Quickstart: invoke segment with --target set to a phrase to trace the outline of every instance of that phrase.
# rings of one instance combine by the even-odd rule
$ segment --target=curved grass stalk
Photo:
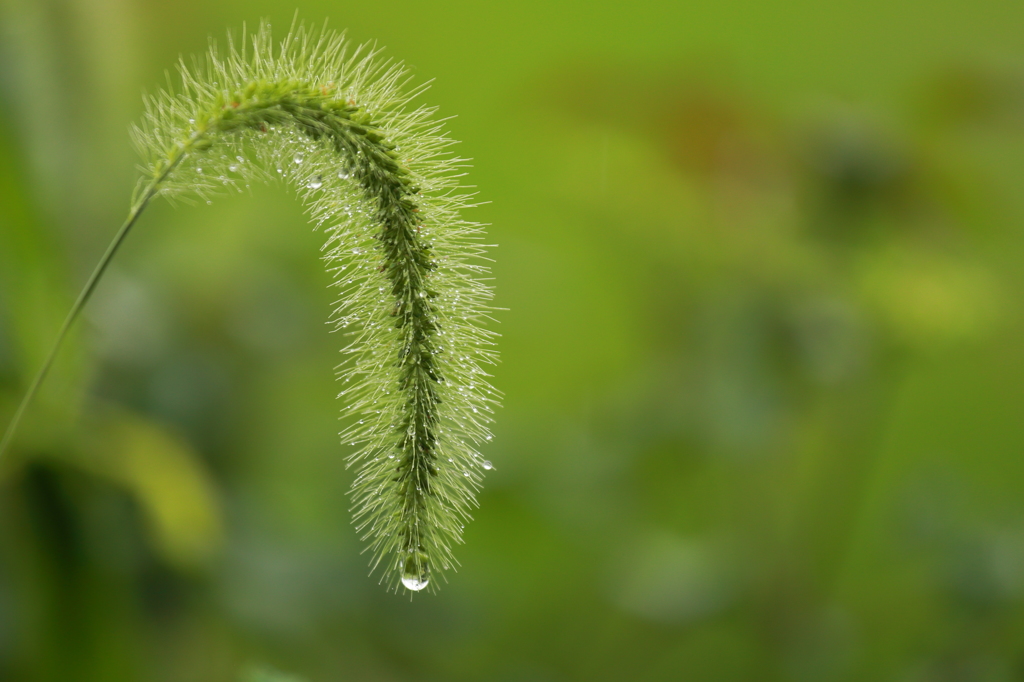
[[[341,292],[331,321],[354,338],[343,351],[352,357],[338,368],[351,426],[341,433],[343,442],[360,447],[348,459],[359,468],[351,492],[356,525],[373,556],[370,569],[382,568],[382,582],[416,591],[438,583],[432,579],[457,564],[450,548],[458,542],[488,464],[475,448],[490,437],[487,426],[498,395],[488,384],[483,366],[495,362],[491,333],[479,326],[488,315],[489,288],[482,283],[482,226],[461,219],[460,210],[473,204],[457,185],[463,162],[446,152],[452,142],[432,119],[433,109],[409,106],[420,90],[402,91],[408,80],[402,66],[380,61],[373,49],[351,48],[340,34],[295,27],[276,50],[267,24],[221,57],[212,45],[204,63],[180,66],[182,89],[147,98],[145,118],[132,135],[146,163],[128,217],[88,281],[58,335],[54,348],[20,405],[0,447],[1,455],[65,337],[125,237],[153,196],[196,196],[203,198],[225,189],[240,189],[256,178],[290,181],[304,201],[315,225],[327,232],[322,255]]]

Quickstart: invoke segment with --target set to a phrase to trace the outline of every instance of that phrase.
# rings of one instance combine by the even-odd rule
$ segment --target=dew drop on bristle
[[[482,463],[483,468],[486,470],[492,470],[493,466],[491,462],[486,460]]]
[[[419,591],[425,588],[429,584],[429,579],[420,580],[415,577],[409,577],[403,576],[401,583],[408,589],[414,591]]]
[[[311,189],[319,189],[323,184],[321,176],[317,175],[310,179],[307,184],[307,187]]]
[[[411,554],[404,562],[402,578],[401,579],[403,586],[412,591],[419,591],[425,588],[429,582],[429,571],[427,555],[422,552],[416,552],[410,550]]]

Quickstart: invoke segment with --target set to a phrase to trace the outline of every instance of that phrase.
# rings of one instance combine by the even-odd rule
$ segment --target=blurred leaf
[[[200,458],[187,444],[154,422],[125,411],[111,410],[104,413],[97,423],[87,446],[72,464],[123,487],[137,502],[147,522],[155,548],[168,563],[179,568],[193,569],[201,566],[215,556],[222,546],[224,530],[219,498],[210,474]]]
[[[919,249],[912,250],[904,248],[890,250],[865,261],[861,284],[865,297],[881,312],[896,336],[903,341],[919,347],[952,341],[975,339],[990,331],[1003,314],[1003,295],[991,271],[982,264],[968,262],[965,258],[953,258]]]

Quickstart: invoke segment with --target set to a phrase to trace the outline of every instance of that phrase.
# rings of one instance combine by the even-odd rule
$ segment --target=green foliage
[[[301,11],[344,24],[351,39],[378,38],[420,78],[438,77],[428,99],[459,117],[445,124],[491,203],[465,214],[488,224],[488,239],[501,244],[496,305],[506,306],[495,382],[506,393],[494,438],[480,452],[505,464],[486,483],[457,555],[463,566],[437,599],[396,599],[366,577],[358,536],[347,530],[350,479],[333,428],[339,335],[322,333],[334,290],[315,253],[321,241],[286,184],[175,208],[155,201],[96,292],[0,470],[0,680],[15,682],[237,681],[242,662],[257,660],[314,682],[718,681],[722,682],[1009,681],[1021,677],[1024,627],[1024,343],[1024,191],[1021,3],[848,2],[830,3],[654,3],[635,9],[608,2],[569,12],[544,3],[330,3],[312,0]],[[225,24],[266,15],[281,33],[294,10],[276,4],[13,1],[24,17],[5,26],[0,84],[0,325],[0,429],[5,424],[72,297],[122,212],[135,158],[123,133],[139,94],[181,53],[198,55]],[[195,497],[164,474],[172,456],[204,482],[223,534],[202,540]],[[157,456],[139,421],[187,446]],[[81,402],[81,414],[49,409]]]

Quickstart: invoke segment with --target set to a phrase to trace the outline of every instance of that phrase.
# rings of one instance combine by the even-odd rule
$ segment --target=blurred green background
[[[1024,681],[1024,5],[1017,0],[721,0],[717,2],[276,2],[272,0],[1,0],[0,5],[0,426],[5,426],[73,298],[125,213],[137,163],[126,131],[180,54],[202,53],[208,39],[267,17],[283,33],[294,16],[348,30],[353,41],[375,41],[433,86],[423,99],[441,108],[485,202],[471,217],[491,224],[502,361],[493,381],[507,395],[484,455],[495,463],[459,556],[463,567],[437,595],[395,596],[366,576],[366,557],[350,523],[333,372],[342,340],[324,327],[332,299],[313,233],[292,196],[277,186],[199,206],[153,205],[116,259],[0,471],[0,681],[191,681],[270,680],[276,668],[304,680],[558,682],[579,680]]]

